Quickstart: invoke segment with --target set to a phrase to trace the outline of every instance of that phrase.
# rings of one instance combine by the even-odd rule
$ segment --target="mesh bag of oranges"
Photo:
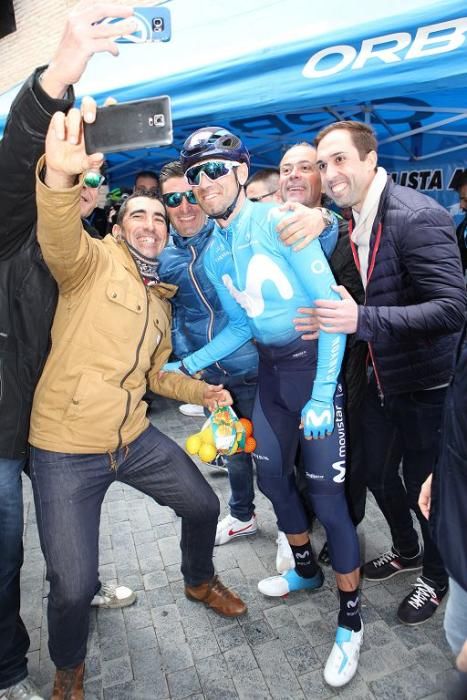
[[[233,410],[229,407],[222,407],[215,410],[202,427],[201,431],[188,437],[185,444],[186,451],[192,455],[198,455],[203,461],[208,462],[214,460],[218,454],[231,455],[241,451],[253,452],[256,446],[256,442],[253,436],[253,426],[250,420],[246,418],[238,418]]]

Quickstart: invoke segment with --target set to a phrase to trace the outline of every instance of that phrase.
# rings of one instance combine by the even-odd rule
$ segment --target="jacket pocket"
[[[70,400],[65,409],[64,418],[68,420],[84,420],[90,426],[103,425],[114,420],[114,416],[118,416],[125,399],[121,389],[105,381],[103,375],[97,371],[87,370],[80,375]]]
[[[137,337],[145,308],[145,293],[143,289],[133,288],[129,280],[111,279],[106,286],[103,299],[98,302],[93,315],[93,323],[98,331],[123,340],[128,340]]]

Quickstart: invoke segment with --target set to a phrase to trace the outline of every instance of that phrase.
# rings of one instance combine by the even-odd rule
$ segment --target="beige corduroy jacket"
[[[34,397],[29,440],[33,446],[56,452],[83,453],[112,452],[136,439],[147,426],[146,403],[141,400],[148,386],[156,393],[187,402],[201,404],[205,387],[204,382],[169,372],[159,379],[158,373],[171,354],[170,303],[168,299],[177,289],[172,285],[145,286],[126,244],[109,235],[102,241],[91,238],[82,229],[79,206],[81,183],[67,190],[51,190],[37,178],[38,238],[44,258],[59,287],[58,305],[52,328],[52,347]],[[41,159],[37,172],[44,166]]]

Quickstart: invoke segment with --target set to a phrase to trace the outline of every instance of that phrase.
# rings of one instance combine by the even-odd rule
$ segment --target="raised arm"
[[[81,116],[79,110],[72,108],[66,116],[59,111],[53,115],[46,138],[46,150],[45,157],[39,161],[37,176],[37,200],[38,212],[37,235],[44,258],[62,293],[66,294],[78,285],[89,272],[96,259],[94,251],[97,242],[87,236],[82,228],[80,213],[80,192],[82,184],[77,177],[86,170],[97,170],[101,167],[103,159],[102,154],[87,155],[85,150]]]
[[[79,80],[91,56],[97,52],[108,51],[116,55],[118,50],[112,38],[132,29],[133,23],[131,18],[114,25],[94,25],[98,20],[117,13],[115,4],[98,2],[91,3],[87,0],[77,4],[69,14],[59,45],[48,67],[41,67],[27,80],[13,103],[7,121],[3,138],[0,144],[0,195],[2,203],[2,216],[0,222],[0,259],[14,254],[23,244],[29,235],[36,219],[35,180],[35,167],[40,156],[44,151],[45,138],[52,114],[58,111],[67,112],[72,105],[74,96],[71,86]],[[85,101],[87,122],[94,120],[94,105]],[[118,16],[131,17],[133,9],[118,5]]]

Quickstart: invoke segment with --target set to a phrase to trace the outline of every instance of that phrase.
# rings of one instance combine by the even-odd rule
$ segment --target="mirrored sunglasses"
[[[104,184],[105,180],[105,176],[95,172],[89,170],[86,174],[83,181],[84,185],[90,188],[97,188]]]
[[[198,203],[191,189],[183,192],[176,192],[164,193],[162,196],[165,205],[170,208],[175,208],[181,205],[183,198],[185,197],[188,203],[193,205]]]
[[[204,173],[209,179],[213,181],[225,176],[231,172],[233,168],[238,167],[241,163],[234,161],[207,161],[199,165],[195,165],[189,168],[185,173],[185,177],[188,183],[193,186],[199,186],[200,184],[201,175]]]

